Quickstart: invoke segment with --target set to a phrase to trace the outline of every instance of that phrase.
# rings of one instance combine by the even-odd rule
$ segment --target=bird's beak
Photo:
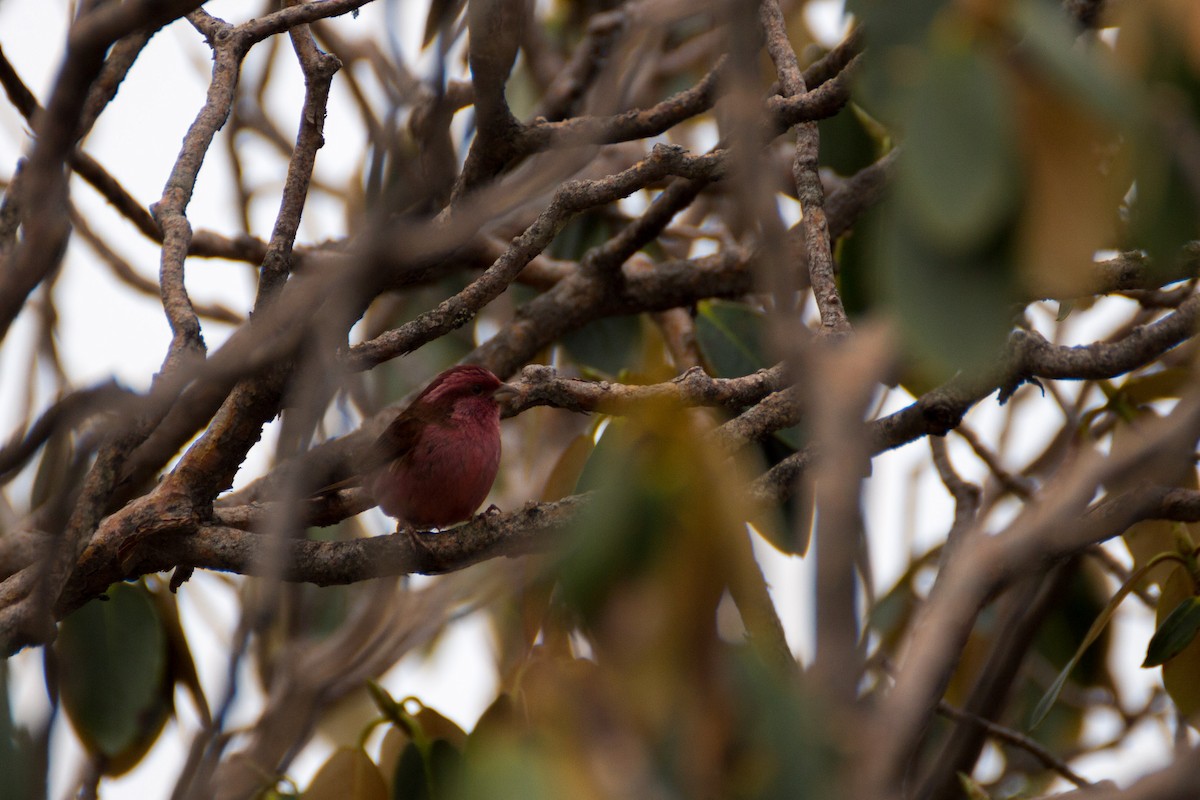
[[[502,417],[513,416],[513,410],[512,401],[517,397],[521,395],[521,391],[517,386],[507,383],[503,383],[495,389],[492,395],[495,400],[499,403]]]
[[[502,383],[492,394],[497,400],[504,401],[520,395],[521,391],[517,386],[507,383]]]

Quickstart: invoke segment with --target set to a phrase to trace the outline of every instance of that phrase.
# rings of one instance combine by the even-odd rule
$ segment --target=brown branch
[[[193,0],[178,2],[135,2],[97,7],[79,18],[68,33],[67,53],[48,104],[38,118],[38,134],[23,182],[22,210],[24,237],[9,261],[0,294],[0,340],[24,304],[29,293],[53,271],[63,255],[69,231],[66,163],[75,145],[75,134],[92,84],[103,67],[106,53],[114,42],[137,29],[153,30],[199,4]],[[59,540],[43,562],[30,568],[36,576],[36,589],[26,593],[21,602],[4,607],[15,631],[45,631],[54,604],[103,513],[133,440],[127,432],[109,436],[88,472]]]
[[[160,262],[160,286],[163,306],[173,335],[162,373],[168,375],[206,354],[199,322],[184,284],[184,266],[192,235],[186,212],[203,160],[217,132],[227,121],[233,103],[241,60],[249,46],[243,38],[234,36],[232,27],[201,10],[189,14],[189,21],[206,36],[213,51],[214,63],[206,100],[187,133],[159,201],[151,206],[151,211],[163,234]]]
[[[647,158],[621,173],[593,181],[578,180],[565,183],[557,190],[551,203],[494,264],[461,292],[411,322],[368,341],[351,347],[347,355],[348,368],[359,370],[367,369],[387,360],[404,354],[469,322],[480,309],[500,295],[530,261],[544,250],[569,219],[584,210],[605,204],[626,196],[670,175],[709,180],[719,177],[723,168],[722,155],[689,156],[678,146],[656,145]]]
[[[3,87],[9,100],[17,111],[28,121],[32,120],[40,109],[40,105],[31,91],[17,73],[14,67],[0,47],[0,83]]]
[[[390,535],[342,541],[293,540],[278,551],[283,563],[272,563],[262,555],[275,552],[280,543],[262,535],[235,528],[207,524],[179,513],[183,508],[156,501],[140,503],[136,513],[106,520],[82,559],[75,579],[62,599],[57,612],[62,615],[104,591],[112,582],[183,566],[253,575],[275,574],[286,581],[330,585],[354,583],[375,578],[412,574],[440,574],[460,570],[485,560],[547,551],[560,541],[558,537],[588,501],[578,494],[553,503],[532,503],[513,513],[484,513],[462,525],[441,532],[406,535]]]
[[[161,229],[149,210],[126,190],[124,186],[97,161],[80,147],[76,147],[67,158],[68,165],[100,194],[110,204],[148,238],[160,244],[163,238]],[[191,255],[261,263],[267,244],[250,236],[240,236],[232,239],[209,230],[198,230],[193,235],[187,254]],[[35,130],[41,106],[0,50],[0,81],[15,107]],[[154,295],[160,294],[156,283]]]
[[[134,267],[114,250],[94,232],[84,216],[72,207],[71,212],[71,220],[75,232],[96,254],[109,268],[116,278],[139,293],[156,298],[160,298],[160,288],[157,282],[138,273]],[[220,303],[206,304],[201,303],[193,305],[198,316],[214,321],[238,326],[245,321],[245,317]]]
[[[929,442],[934,466],[940,479],[955,501],[955,511],[952,526],[947,536],[947,544],[941,555],[941,562],[946,563],[960,540],[974,523],[978,512],[981,492],[978,486],[965,480],[958,474],[949,458],[944,437],[930,437]]]
[[[693,86],[676,94],[649,108],[632,110],[610,116],[578,116],[559,121],[536,120],[520,130],[517,147],[523,156],[550,149],[588,144],[605,144],[636,140],[656,136],[683,122],[711,108],[715,102],[725,63],[723,59]]]
[[[1145,437],[1126,453],[1104,455],[1092,452],[1077,460],[1071,470],[1046,487],[1047,502],[1026,506],[1006,529],[993,535],[973,537],[961,550],[952,568],[938,578],[938,592],[931,596],[912,625],[894,687],[882,700],[863,744],[876,754],[859,777],[856,796],[876,798],[892,797],[923,738],[922,734],[978,615],[989,597],[1018,577],[1027,577],[1094,544],[1118,535],[1136,521],[1168,513],[1169,499],[1177,490],[1148,486],[1089,506],[1098,489],[1120,476],[1190,460],[1191,444],[1200,433],[1200,399],[1193,391],[1179,402],[1169,415],[1145,426]],[[1189,506],[1196,494],[1189,491]]]
[[[113,43],[135,30],[156,28],[198,6],[201,0],[138,0],[134,2],[102,6],[81,17],[72,26],[68,35],[67,52],[47,106],[39,122],[39,133],[30,156],[23,208],[25,237],[14,253],[0,289],[0,341],[4,337],[29,294],[59,263],[69,234],[66,205],[68,193],[65,164],[75,145],[78,124],[92,84],[103,67],[106,54]]]
[[[803,355],[805,404],[812,410],[810,433],[817,452],[815,498],[816,512],[814,536],[818,556],[814,583],[816,655],[809,674],[815,688],[825,699],[832,734],[840,739],[854,729],[859,684],[863,669],[864,652],[859,646],[857,576],[869,587],[872,582],[869,560],[860,554],[866,550],[866,532],[862,503],[864,484],[871,471],[871,440],[861,423],[868,411],[879,380],[890,369],[893,358],[891,342],[884,325],[865,326],[857,337],[833,342]]]
[[[752,441],[760,440],[775,431],[790,427],[800,422],[803,417],[804,408],[795,386],[781,386],[772,393],[717,429],[716,434],[723,450],[730,452],[739,448]],[[775,383],[782,383],[782,366],[777,366],[771,369],[776,375]]]
[[[996,624],[986,659],[974,672],[972,683],[963,705],[963,711],[974,717],[992,720],[1003,714],[1019,677],[1021,668],[1047,616],[1063,603],[1063,597],[1078,567],[1078,559],[1072,556],[1045,572],[1033,571],[1028,574],[1014,577],[1012,584],[995,606]],[[986,729],[967,722],[958,725],[952,734],[943,741],[939,752],[932,760],[915,794],[929,800],[960,800],[961,786],[957,776],[972,769],[985,743]],[[943,558],[939,573],[956,568]],[[940,591],[936,584],[930,595]]]
[[[775,124],[780,132],[799,124],[829,118],[841,111],[849,101],[853,74],[862,56],[856,56],[841,73],[821,85],[790,97],[774,96],[767,101],[767,109],[775,118]]]
[[[248,21],[237,27],[237,36],[245,38],[248,47],[274,35],[288,31],[297,26],[354,12],[372,0],[324,0],[321,2],[296,4]]]
[[[162,286],[164,304],[176,335],[162,372],[156,377],[151,395],[144,405],[149,414],[134,414],[113,426],[84,481],[79,499],[71,512],[60,546],[39,570],[41,590],[24,602],[16,628],[37,630],[43,627],[39,620],[53,604],[97,524],[109,508],[112,492],[127,471],[127,455],[147,436],[189,376],[180,367],[203,351],[198,322],[182,284],[182,270],[191,233],[184,212],[206,149],[228,113],[232,84],[236,82],[237,58],[223,57],[220,47],[209,99],[189,133],[158,208],[164,223]],[[77,55],[85,62],[94,56],[99,40],[119,31],[121,25],[129,23],[128,14],[140,15],[136,26],[169,20],[165,13],[176,6],[157,4],[153,14],[146,14],[139,3],[104,7],[87,15],[72,30],[67,62],[49,106],[41,118],[53,124],[57,114],[80,110],[86,85],[79,80],[91,62],[83,64],[78,75],[69,66]],[[42,195],[58,193],[58,204],[65,206],[65,174],[60,166],[66,161],[68,141],[56,127],[52,136],[41,136],[34,155],[46,143],[43,184],[28,188],[30,198],[37,198],[38,204],[24,204],[26,237],[22,247],[63,240],[63,236],[44,226],[54,224],[51,212],[30,217],[30,211],[51,202]],[[230,36],[230,28],[202,12],[195,12],[190,18],[215,39]],[[27,268],[30,263],[40,264],[39,269],[54,265],[58,256],[52,253],[26,257],[28,263],[8,275],[21,282],[35,273]],[[321,3],[323,13],[346,7],[346,3]],[[242,43],[236,35],[224,53],[233,54]],[[271,15],[278,21],[287,19],[294,24],[304,17]],[[59,178],[52,178],[56,158]]]
[[[1028,499],[1034,496],[1036,484],[1023,476],[1015,474],[1004,468],[998,456],[987,447],[971,429],[965,426],[959,426],[955,432],[964,439],[997,480],[1005,489],[1021,499]]]
[[[332,78],[341,67],[340,59],[317,50],[306,26],[299,25],[291,29],[292,39],[306,78],[306,93],[300,116],[299,129],[284,185],[279,211],[261,270],[254,311],[260,314],[278,296],[290,271],[294,242],[300,223],[318,150],[324,143],[323,129]],[[233,390],[210,427],[187,452],[160,489],[165,492],[175,491],[188,494],[196,504],[206,507],[217,494],[229,487],[247,452],[259,438],[262,426],[278,413],[285,380],[291,371],[285,361],[254,380],[243,381]]]
[[[470,33],[468,59],[473,81],[477,131],[451,195],[455,203],[476,187],[492,179],[517,156],[519,136],[522,125],[512,114],[505,96],[505,86],[515,59],[528,8],[520,0],[491,0],[467,4],[467,18]]]
[[[715,169],[711,176],[695,177],[691,179],[672,181],[652,202],[644,213],[602,244],[589,250],[580,261],[579,272],[585,276],[592,276],[611,285],[614,290],[621,291],[625,279],[620,269],[635,253],[655,239],[664,231],[677,214],[693,202],[710,182],[721,175]],[[719,151],[710,151],[709,157],[715,157]]]
[[[1013,376],[1018,379],[1026,377],[1079,380],[1112,378],[1146,364],[1194,335],[1200,316],[1200,295],[1196,295],[1181,304],[1176,311],[1155,322],[1134,328],[1128,335],[1115,342],[1099,342],[1085,346],[1067,347],[1053,345],[1035,332],[1019,330],[1014,332],[1012,345],[1017,363]]]
[[[619,284],[602,283],[574,273],[521,309],[515,322],[473,353],[470,359],[487,365],[500,374],[509,375],[538,350],[564,333],[604,316],[686,307],[705,297],[734,297],[752,290],[750,264],[745,256],[729,249],[719,256],[657,264],[651,272],[628,272]],[[372,265],[372,260],[359,258],[352,271],[312,271],[313,281],[299,283],[284,302],[256,317],[253,324],[238,332],[196,372],[194,388],[187,392],[175,413],[176,421],[156,434],[156,443],[139,456],[139,475],[155,469],[181,445],[223,398],[222,387],[274,360],[288,357],[298,340],[297,326],[310,319],[321,300],[355,285]],[[382,239],[372,254],[410,275],[425,269],[422,259],[442,258],[441,252],[460,247],[463,238],[479,226],[463,213],[447,226],[426,226]],[[662,217],[635,224],[634,230],[653,231],[667,218],[671,209],[684,202],[692,189],[671,185],[654,205]],[[878,186],[887,165],[880,164],[863,171],[871,176],[869,185]],[[835,226],[846,225],[862,204],[845,203],[847,219],[835,218]],[[617,236],[607,247],[639,242],[640,236]],[[843,191],[860,191],[854,178],[832,197],[840,197]]]
[[[937,710],[940,715],[954,721],[979,726],[989,735],[998,741],[1022,750],[1030,754],[1046,768],[1054,771],[1081,788],[1091,787],[1092,783],[1076,773],[1064,762],[1031,738],[1019,732],[1000,725],[985,718],[959,710],[942,699],[938,704]]]
[[[748,259],[742,254],[726,250],[720,254],[691,260],[662,262],[649,271],[626,272],[620,292],[605,287],[603,283],[577,274],[569,277],[518,309],[515,319],[496,336],[475,349],[468,359],[487,366],[498,374],[510,374],[533,357],[546,345],[596,319],[692,305],[700,300],[715,297],[739,297],[751,291],[753,282]]]
[[[856,24],[836,46],[819,59],[806,67],[803,73],[804,84],[811,90],[830,80],[842,72],[851,61],[863,51],[864,39],[862,26]]]
[[[806,121],[797,126],[796,154],[793,164],[793,175],[801,208],[809,277],[821,316],[823,333],[841,337],[851,332],[851,327],[836,285],[836,270],[833,262],[827,218],[824,206],[824,191],[818,171],[819,135],[816,121]],[[766,37],[766,46],[778,72],[782,93],[786,98],[806,95],[807,89],[794,52],[788,39],[785,21],[776,0],[764,0],[760,7],[760,16]]]
[[[579,412],[624,415],[644,410],[648,405],[669,404],[681,407],[698,406],[734,409],[753,404],[779,384],[780,370],[761,370],[745,377],[726,379],[712,378],[699,368],[690,369],[670,382],[648,385],[633,385],[602,381],[588,381],[559,377],[551,366],[531,365],[524,368],[516,381],[510,381],[517,393],[505,403],[504,414],[511,417],[535,406],[547,406]]]
[[[534,112],[534,117],[554,121],[563,119],[574,113],[580,100],[599,75],[614,46],[630,25],[630,7],[626,6],[594,15],[590,19],[582,42],[573,50],[570,61],[559,70],[552,83],[543,94]]]
[[[115,97],[121,84],[139,55],[160,28],[149,28],[136,31],[118,41],[111,49],[99,74],[90,89],[76,134],[78,140],[82,140],[92,128],[102,111]]]
[[[28,461],[53,433],[65,426],[74,427],[81,421],[97,414],[114,410],[127,402],[133,396],[130,392],[110,380],[96,386],[72,392],[47,409],[22,436],[14,436],[10,444],[0,448],[0,484],[8,482]]]
[[[1036,333],[1020,330],[1013,332],[1002,367],[989,376],[958,378],[926,394],[904,409],[869,423],[876,453],[895,448],[926,435],[943,435],[956,427],[970,408],[999,388],[1003,400],[1022,382],[1031,379],[1095,380],[1113,378],[1150,362],[1193,336],[1200,316],[1200,298],[1199,294],[1184,302],[1178,310],[1150,324],[1138,327],[1117,342],[1101,342],[1073,347],[1054,345]],[[801,451],[779,463],[755,482],[754,493],[762,498],[780,499],[787,496],[797,475],[812,462],[812,454]]]

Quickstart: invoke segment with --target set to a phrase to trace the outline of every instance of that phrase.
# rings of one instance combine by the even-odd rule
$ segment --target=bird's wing
[[[431,415],[427,411],[420,408],[410,407],[399,414],[366,450],[362,457],[354,461],[355,474],[334,483],[324,486],[315,493],[317,496],[364,485],[364,478],[400,458],[417,444],[422,428],[429,424]]]
[[[368,449],[359,467],[362,474],[373,472],[402,457],[416,446],[423,429],[433,422],[431,414],[422,405],[414,404],[399,415],[377,438]]]

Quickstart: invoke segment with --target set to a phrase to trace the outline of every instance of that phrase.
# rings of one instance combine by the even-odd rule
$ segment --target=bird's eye
[[[484,388],[480,385],[476,385],[472,387],[473,394],[478,395],[483,394]]]

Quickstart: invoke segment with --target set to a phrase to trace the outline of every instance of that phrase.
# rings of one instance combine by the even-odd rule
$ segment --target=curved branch
[[[535,406],[548,406],[586,413],[591,412],[619,415],[627,414],[654,404],[669,404],[682,406],[703,406],[737,409],[754,403],[767,394],[780,388],[783,373],[780,367],[764,370],[739,378],[725,379],[713,378],[699,368],[692,368],[670,382],[648,385],[632,385],[603,381],[589,381],[559,377],[552,367],[531,364],[522,370],[518,381],[509,383],[516,389],[516,394],[505,404],[505,416],[513,416]]]
[[[1200,294],[1182,303],[1178,310],[1150,324],[1137,327],[1121,340],[1076,346],[1054,345],[1035,333],[1021,330],[1014,332],[1002,367],[989,376],[958,378],[926,394],[904,409],[868,423],[875,453],[895,448],[926,435],[943,435],[956,427],[968,410],[993,392],[999,390],[1003,401],[1023,382],[1032,379],[1098,380],[1116,377],[1148,363],[1195,335],[1200,311]],[[782,499],[787,496],[800,472],[812,463],[812,454],[806,449],[784,459],[755,482],[754,493],[762,499]]]
[[[92,85],[103,68],[105,57],[112,44],[133,31],[158,27],[200,6],[201,0],[141,0],[136,2],[100,6],[82,17],[70,28],[67,44],[67,53],[44,113],[29,161],[22,209],[25,222],[25,238],[13,254],[0,289],[0,341],[4,337],[30,292],[47,276],[60,260],[69,232],[66,210],[68,191],[65,164],[75,146],[78,125]]]
[[[480,309],[500,295],[532,259],[546,248],[570,218],[584,210],[605,204],[626,196],[670,175],[709,180],[722,175],[724,160],[721,153],[690,157],[678,146],[656,145],[648,157],[623,172],[602,179],[569,181],[559,188],[550,204],[538,217],[483,274],[462,291],[411,322],[350,348],[347,357],[349,369],[363,370],[414,350],[419,346],[469,322]]]
[[[349,584],[376,578],[413,574],[439,574],[457,571],[485,560],[544,552],[552,548],[588,500],[583,494],[548,503],[531,503],[516,512],[480,514],[465,524],[438,533],[397,534],[340,541],[293,540],[281,543],[273,537],[178,516],[168,502],[144,503],[137,513],[104,524],[81,561],[77,575],[63,596],[57,610],[59,617],[105,591],[112,582],[179,567],[210,569],[250,575],[272,575],[291,582],[306,582],[321,585]]]
[[[648,108],[632,110],[610,116],[578,116],[558,121],[538,120],[522,128],[517,140],[517,149],[525,156],[553,148],[577,146],[588,144],[608,144],[636,140],[659,135],[680,123],[706,111],[714,106],[725,63],[724,57],[694,85]]]
[[[851,332],[851,326],[837,288],[823,188],[818,171],[819,132],[815,121],[806,121],[797,125],[795,157],[793,164],[793,175],[801,208],[809,277],[822,322],[822,330],[826,335],[843,336]],[[760,7],[760,16],[766,37],[766,46],[778,72],[782,94],[786,97],[805,96],[808,91],[796,57],[787,36],[785,20],[776,0],[764,0]]]

